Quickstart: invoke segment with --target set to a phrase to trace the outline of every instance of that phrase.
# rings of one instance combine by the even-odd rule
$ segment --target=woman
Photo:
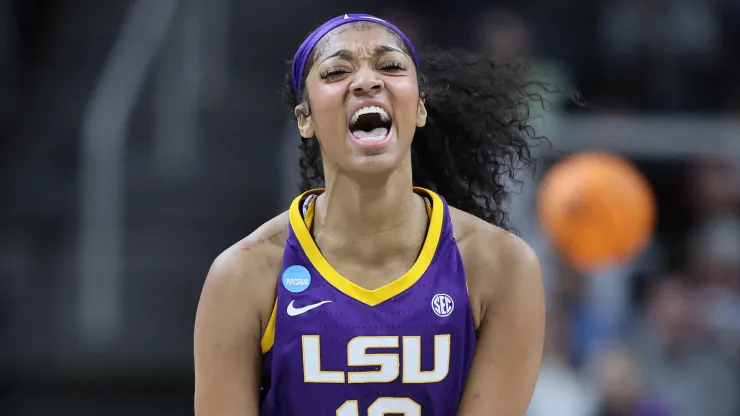
[[[528,140],[532,134],[525,113],[529,94],[517,68],[501,67],[464,52],[437,52],[422,60],[407,37],[396,26],[370,15],[343,15],[328,21],[308,37],[296,54],[289,77],[288,98],[303,140],[300,165],[306,193],[296,198],[290,208],[220,255],[214,262],[204,285],[195,325],[195,409],[197,416],[290,415],[380,416],[388,414],[423,415],[523,415],[531,397],[541,359],[545,311],[540,266],[530,247],[503,228],[506,217],[502,204],[508,194],[502,180],[519,164],[531,163]]]

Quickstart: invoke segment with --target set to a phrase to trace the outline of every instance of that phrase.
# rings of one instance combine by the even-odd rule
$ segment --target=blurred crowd
[[[544,364],[528,416],[740,416],[740,164],[735,160],[686,160],[671,199],[659,199],[659,223],[676,216],[671,210],[684,210],[670,226],[661,225],[650,249],[631,264],[593,275],[582,275],[552,256],[547,272],[549,314]],[[528,19],[510,10],[493,10],[481,20],[479,44],[499,57],[532,57],[538,62],[534,73],[556,83],[575,85],[588,103],[585,110],[561,101],[566,110],[630,113],[704,113],[737,116],[740,103],[737,96],[740,83],[740,3],[694,0],[613,0],[595,12],[597,29],[588,60],[558,48],[568,48],[568,42],[559,42],[547,54],[540,48],[545,44],[528,25]],[[524,238],[541,238],[536,232]]]
[[[740,173],[735,166],[716,161],[703,161],[689,168],[683,193],[691,208],[690,231],[677,243],[675,235],[657,235],[652,247],[632,264],[593,275],[580,274],[562,264],[557,264],[550,270],[549,313],[544,364],[529,416],[672,416],[699,416],[703,415],[734,416],[740,414],[740,256]]]
[[[501,58],[516,57],[535,58],[543,63],[541,69],[558,81],[573,83],[591,105],[588,110],[619,112],[671,112],[736,113],[740,107],[740,56],[737,52],[740,41],[740,4],[732,0],[603,0],[595,1],[563,0],[545,3],[530,0],[496,2],[496,8],[484,2],[468,9],[465,25],[439,24],[444,5],[390,11],[385,14],[412,31],[417,39],[443,45],[455,44],[485,50]]]

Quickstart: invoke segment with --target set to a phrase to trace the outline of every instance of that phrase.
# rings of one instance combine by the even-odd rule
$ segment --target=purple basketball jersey
[[[314,190],[295,199],[290,209],[290,226],[277,293],[275,308],[262,340],[263,360],[263,389],[262,416],[372,416],[395,415],[418,416],[448,416],[456,414],[472,360],[475,340],[475,332],[469,301],[464,267],[455,241],[448,208],[444,200],[433,192],[417,188],[416,192],[426,197],[431,203],[430,225],[419,258],[405,275],[378,289],[368,290],[356,285],[336,272],[322,256],[301,213],[302,202],[307,195],[320,192]]]

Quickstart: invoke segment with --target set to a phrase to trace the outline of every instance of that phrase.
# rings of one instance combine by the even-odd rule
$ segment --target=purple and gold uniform
[[[262,416],[380,416],[384,415],[429,416],[450,416],[456,413],[473,357],[475,333],[468,296],[465,271],[453,232],[448,207],[443,198],[428,190],[415,188],[416,192],[425,198],[430,219],[426,238],[418,259],[406,274],[378,289],[368,290],[356,285],[333,269],[319,251],[310,233],[315,197],[321,190],[310,191],[296,198],[289,209],[290,224],[274,309],[262,341],[263,363],[263,389]]]

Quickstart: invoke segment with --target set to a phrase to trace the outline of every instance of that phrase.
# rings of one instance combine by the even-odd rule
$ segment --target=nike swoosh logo
[[[293,307],[294,300],[290,302],[287,308],[287,314],[292,317],[300,315],[318,307],[331,302],[330,300],[324,301],[298,308]]]

